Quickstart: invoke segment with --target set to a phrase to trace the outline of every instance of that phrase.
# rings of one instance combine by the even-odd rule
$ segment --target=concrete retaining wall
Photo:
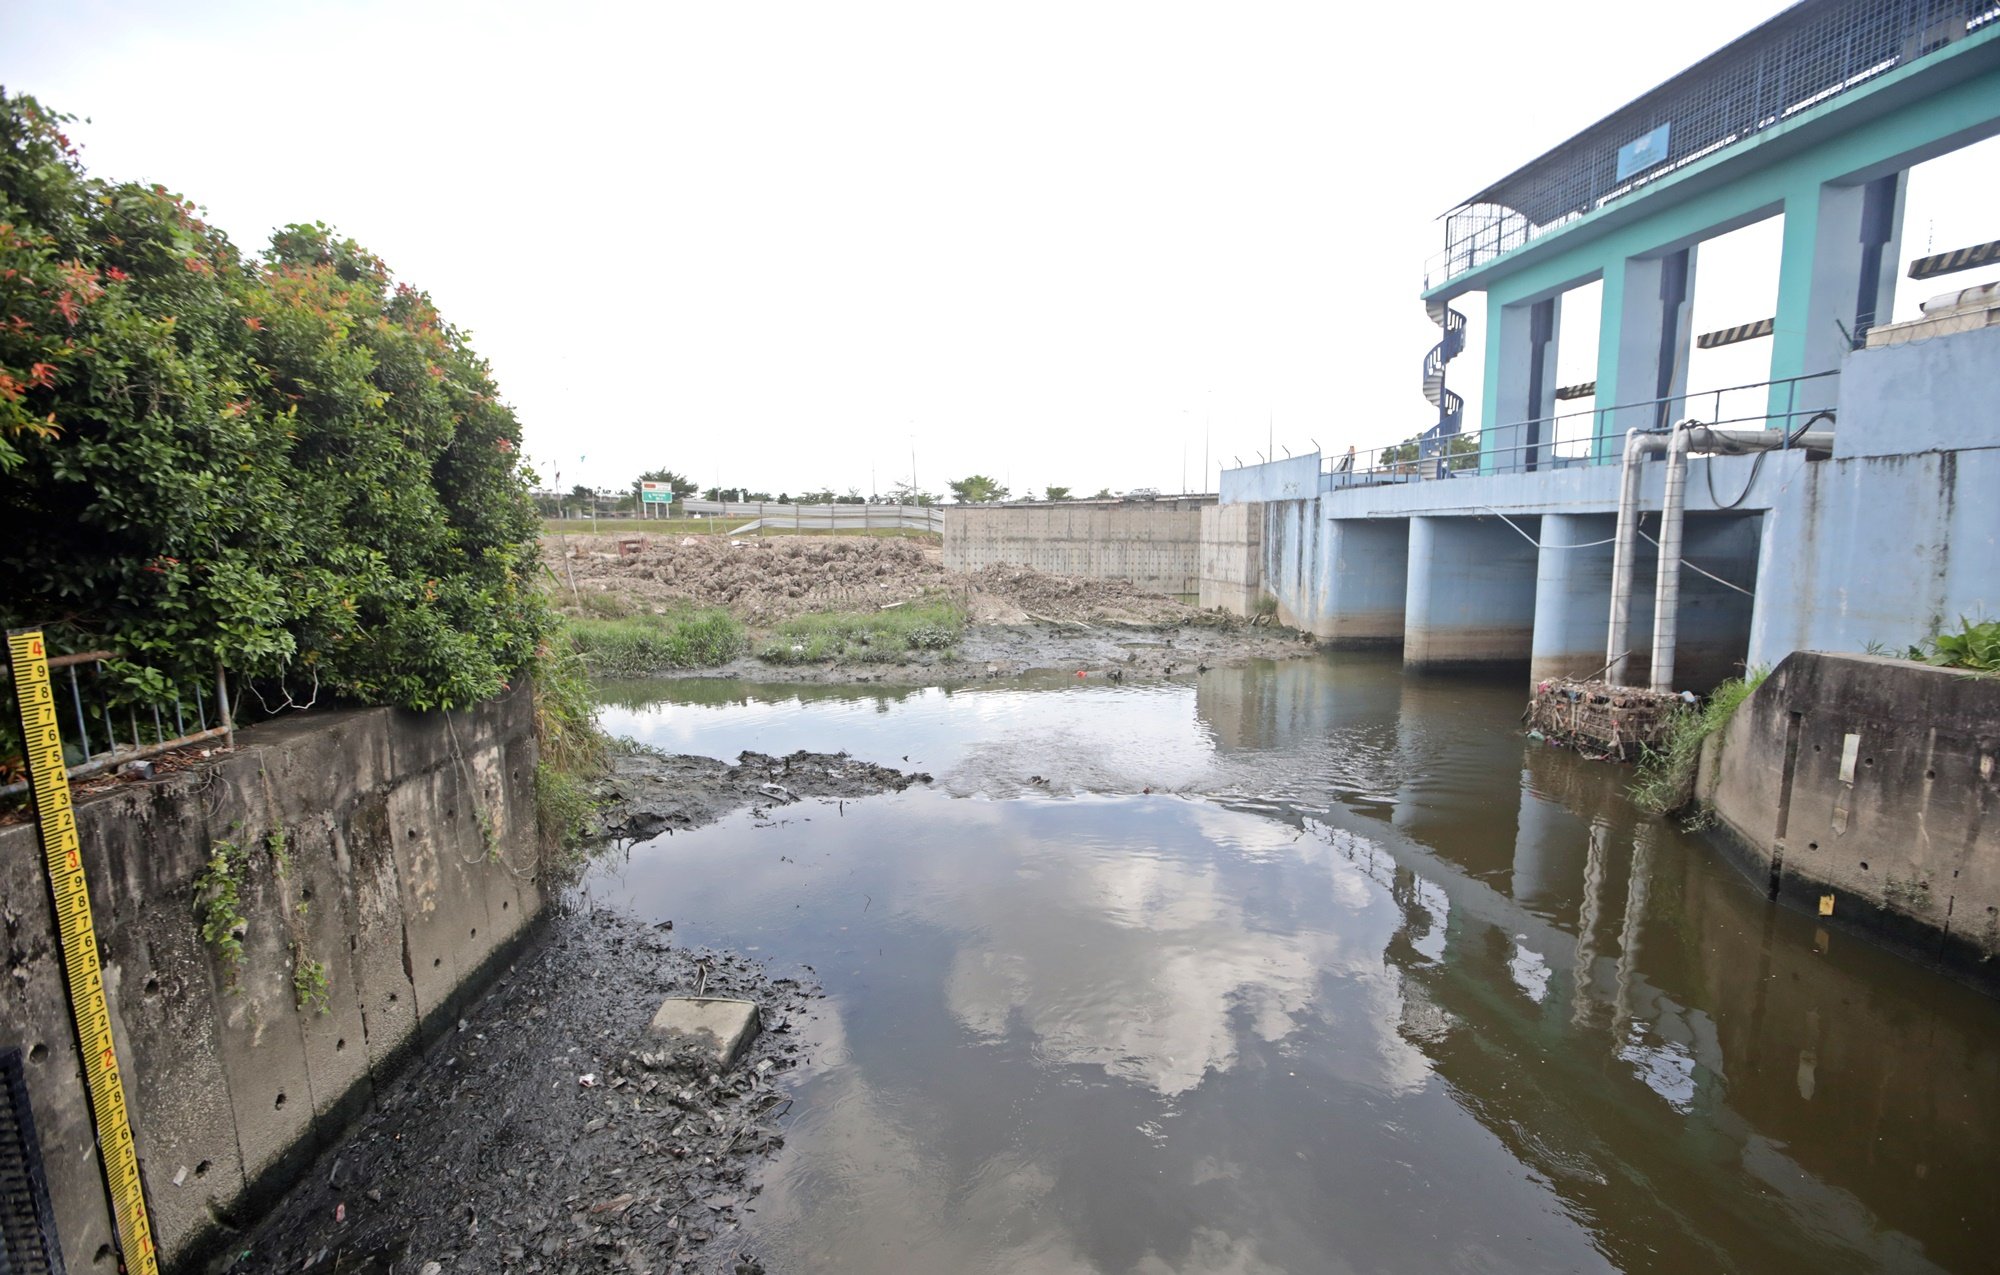
[[[1221,608],[1235,615],[1250,616],[1263,592],[1262,563],[1263,506],[1258,503],[1209,506],[1199,512],[1198,605],[1204,609]]]
[[[1219,501],[1223,505],[1304,499],[1317,496],[1326,486],[1319,453],[1315,451],[1305,455],[1223,470],[1219,477]]]
[[[1205,504],[1191,499],[1110,503],[1067,503],[1048,505],[974,505],[945,507],[943,550],[946,570],[965,573],[996,564],[1032,567],[1047,572],[1093,579],[1122,580],[1149,591],[1180,595],[1198,594],[1201,576],[1201,515]]]
[[[1836,925],[1868,933],[2000,988],[2000,708],[2000,680],[1874,657],[1802,652],[1789,656],[1741,707],[1705,757],[1701,786],[1751,872],[1774,895],[1800,904]]]
[[[532,700],[527,688],[471,712],[420,715],[385,709],[313,713],[243,731],[238,751],[204,768],[78,801],[77,814],[116,1038],[158,1245],[170,1268],[196,1263],[230,1226],[256,1213],[284,1189],[430,1030],[443,1027],[541,909],[534,824]],[[26,823],[0,828],[0,879],[10,976],[0,997],[0,1041],[22,1049],[65,1261],[71,1273],[112,1272],[111,1227],[75,1048],[36,829]],[[199,931],[194,882],[221,841],[242,847],[243,954],[234,991]],[[325,966],[326,1012],[300,1009],[293,974],[299,959]]]

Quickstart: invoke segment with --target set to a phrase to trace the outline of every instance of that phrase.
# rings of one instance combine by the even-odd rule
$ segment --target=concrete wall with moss
[[[1771,894],[1825,918],[1830,926],[1858,931],[2000,989],[2000,679],[1879,657],[1800,652],[1785,659],[1708,744],[1697,793],[1709,801],[1754,880]]]
[[[541,910],[533,795],[535,759],[531,694],[524,688],[474,711],[422,715],[390,709],[317,712],[256,726],[239,734],[237,751],[194,770],[78,798],[77,813],[112,1018],[157,1243],[171,1270],[198,1262],[286,1187],[429,1034],[443,1029]],[[36,829],[26,822],[0,828],[0,879],[9,975],[0,998],[0,1043],[21,1048],[65,1260],[71,1273],[115,1272],[111,1227],[75,1045]],[[241,957],[233,970],[203,934],[196,884],[220,848],[240,891]]]

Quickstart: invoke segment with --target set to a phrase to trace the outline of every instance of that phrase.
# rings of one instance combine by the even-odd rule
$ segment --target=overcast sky
[[[1027,490],[1213,487],[1216,467],[1267,449],[1384,445],[1428,426],[1419,363],[1435,336],[1417,297],[1448,207],[1784,7],[1699,0],[1661,9],[1554,0],[1531,9],[1491,5],[859,3],[756,4],[136,3],[0,0],[0,82],[92,121],[74,130],[94,174],[162,182],[194,198],[248,250],[284,221],[323,220],[356,237],[471,331],[525,424],[528,454],[570,483],[623,485],[642,469],[670,466],[708,485],[883,490],[912,471],[929,490],[976,471]],[[1476,403],[1478,335],[1452,376]]]

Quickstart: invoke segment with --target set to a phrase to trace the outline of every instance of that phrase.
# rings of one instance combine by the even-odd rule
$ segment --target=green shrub
[[[1687,709],[1676,715],[1659,749],[1647,749],[1639,761],[1637,777],[1629,793],[1637,806],[1655,814],[1667,814],[1684,808],[1692,801],[1703,742],[1724,729],[1738,707],[1762,684],[1769,670],[1760,668],[1751,670],[1745,679],[1732,679],[1719,685],[1700,709]]]
[[[956,646],[968,618],[962,606],[947,598],[931,598],[899,607],[866,613],[848,612],[811,613],[778,625],[758,653],[761,660],[780,665],[864,661],[893,662],[905,659],[914,651],[944,651]]]
[[[743,625],[726,611],[715,607],[680,611],[666,615],[642,614],[616,619],[579,618],[571,621],[567,628],[591,675],[610,677],[641,677],[664,671],[714,667],[735,658],[747,646]]]
[[[0,512],[0,625],[46,624],[54,650],[110,649],[182,686],[212,678],[219,661],[271,703],[323,696],[421,709],[467,705],[495,696],[529,662],[549,622],[537,588],[535,530],[517,424],[482,360],[421,291],[394,281],[382,261],[320,224],[285,227],[261,258],[245,256],[190,203],[161,187],[89,178],[55,115],[24,95],[0,95],[0,468],[9,490]]]

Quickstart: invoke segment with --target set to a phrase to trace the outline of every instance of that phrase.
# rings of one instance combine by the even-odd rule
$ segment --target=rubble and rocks
[[[753,1170],[782,1141],[788,1074],[811,1056],[807,1027],[818,991],[807,976],[780,977],[740,955],[678,949],[664,929],[616,913],[575,911],[552,917],[540,939],[427,1055],[381,1092],[357,1126],[262,1223],[232,1244],[229,1271],[404,1275],[468,1272],[526,1275],[694,1275],[762,1269],[739,1229],[760,1191]],[[647,1024],[665,995],[691,993],[704,982],[709,994],[758,1001],[763,1028],[734,1067],[720,1070],[700,1049],[676,1049],[649,1036]]]
[[[745,750],[733,765],[715,758],[664,753],[633,742],[620,740],[609,773],[592,788],[598,805],[590,831],[596,836],[636,839],[707,824],[744,807],[764,809],[788,805],[807,798],[856,798],[930,783],[933,777],[857,760],[848,755],[798,751],[782,758]]]
[[[1221,628],[1231,627],[1228,619],[1167,595],[1146,591],[1126,581],[1088,579],[1047,573],[1028,566],[993,564],[964,576],[975,600],[973,619],[1002,623],[1119,623],[1154,626],[1205,623]]]

